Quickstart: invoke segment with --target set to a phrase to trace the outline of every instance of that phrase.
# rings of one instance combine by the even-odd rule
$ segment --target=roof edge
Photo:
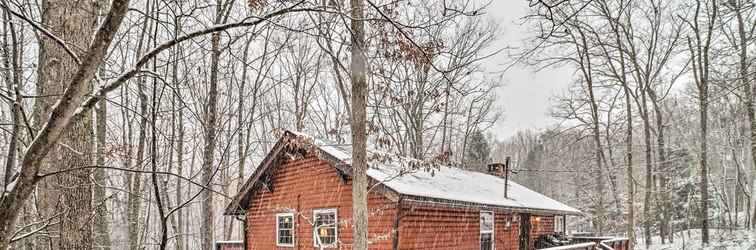
[[[405,201],[413,202],[437,204],[439,205],[452,207],[457,206],[463,206],[479,208],[479,209],[486,208],[492,208],[512,211],[515,212],[522,212],[555,215],[565,215],[584,216],[584,214],[578,210],[574,211],[558,210],[536,208],[524,207],[519,207],[496,205],[479,203],[446,199],[402,194]]]

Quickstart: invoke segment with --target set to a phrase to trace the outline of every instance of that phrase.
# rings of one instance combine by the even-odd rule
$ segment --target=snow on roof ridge
[[[487,173],[472,171],[445,164],[433,166],[415,158],[400,155],[373,148],[368,143],[368,176],[382,183],[392,189],[402,194],[423,197],[474,203],[488,205],[528,209],[535,209],[559,211],[576,214],[581,213],[580,211],[510,180],[507,197],[504,194],[504,179]],[[352,160],[351,143],[340,143],[332,142],[326,139],[316,138],[304,133],[289,131],[294,135],[312,138],[312,142],[323,151],[350,165]]]

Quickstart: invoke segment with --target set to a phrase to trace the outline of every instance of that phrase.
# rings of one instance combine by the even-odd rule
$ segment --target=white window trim
[[[491,225],[492,226],[490,231],[484,231],[479,227],[479,240],[478,244],[480,247],[480,240],[483,233],[490,233],[491,235],[491,245],[492,249],[496,250],[495,241],[495,214],[492,210],[481,210],[480,213],[481,215],[485,213],[486,214],[490,214],[492,218]]]
[[[294,247],[295,245],[295,240],[296,234],[295,230],[296,227],[294,219],[294,214],[292,213],[279,213],[277,214],[276,215],[276,246],[285,247]],[[283,218],[281,217],[291,217],[292,221],[292,226],[291,230],[292,236],[292,242],[291,244],[281,243],[279,242],[280,238],[279,222],[279,218]]]
[[[566,219],[564,215],[555,215],[553,216],[554,222],[554,231],[560,233],[565,233],[567,232],[563,232],[565,221],[566,223]]]
[[[326,245],[322,246],[324,248],[336,248],[339,240],[338,235],[339,235],[338,224],[339,226],[338,211],[336,208],[327,208],[325,209],[317,209],[313,210],[313,218],[312,216],[313,224],[313,247],[320,247],[317,243],[318,239],[317,231],[314,224],[316,220],[318,214],[322,214],[333,213],[334,215],[335,239],[333,244]]]

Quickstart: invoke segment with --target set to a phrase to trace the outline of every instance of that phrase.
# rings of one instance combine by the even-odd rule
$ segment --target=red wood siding
[[[495,248],[498,250],[518,250],[519,244],[519,226],[518,222],[514,221],[512,217],[511,213],[506,213],[502,211],[495,211]],[[510,223],[510,227],[506,228],[506,224],[508,220]]]
[[[338,230],[339,249],[351,249],[352,239],[351,216],[352,212],[351,181],[344,183],[335,169],[327,162],[309,154],[305,158],[284,163],[272,170],[273,193],[264,188],[253,194],[251,205],[246,214],[248,224],[247,237],[249,250],[291,249],[313,249],[312,228],[311,223],[314,209],[329,208],[337,208],[339,225]],[[417,202],[405,202],[403,214],[400,224],[399,249],[406,250],[428,249],[451,250],[479,250],[480,230],[480,209],[472,207],[460,207]],[[370,249],[392,250],[392,231],[397,212],[396,204],[378,193],[372,192],[369,195],[369,225]],[[512,220],[511,211],[494,209],[495,225],[494,239],[496,250],[518,250],[519,222]],[[295,247],[276,247],[276,217],[276,213],[295,213]],[[540,235],[553,232],[554,220],[553,216],[544,216],[538,221],[531,217],[531,249],[535,240]],[[505,226],[509,220],[510,226]]]
[[[480,208],[455,208],[443,205],[411,204],[404,206],[406,215],[401,220],[400,226],[399,249],[405,250],[424,249],[480,249]],[[494,210],[494,242],[496,250],[517,250],[519,230],[518,223],[511,220],[511,214],[500,210]],[[511,226],[506,226],[508,220]]]
[[[399,249],[405,249],[409,250],[420,249],[436,249],[440,250],[447,249],[479,249],[479,210],[475,209],[463,209],[455,210],[440,206],[418,206],[410,209],[405,216],[401,219],[400,226]]]
[[[314,209],[327,208],[337,208],[339,226],[338,231],[339,249],[351,249],[352,239],[351,217],[352,209],[351,182],[343,183],[335,169],[313,155],[308,155],[303,159],[287,162],[273,170],[273,193],[263,189],[253,195],[251,205],[247,212],[248,228],[248,245],[250,250],[285,249],[313,249],[312,227],[311,223]],[[369,227],[370,249],[391,249],[391,231],[396,213],[396,205],[382,195],[371,192],[368,197],[369,213]],[[289,212],[295,213],[295,243],[297,247],[276,247],[276,227],[275,214]]]

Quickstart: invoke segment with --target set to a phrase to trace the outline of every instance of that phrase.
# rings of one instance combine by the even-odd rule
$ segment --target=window
[[[558,233],[565,233],[564,230],[565,216],[559,216],[555,215],[554,218],[554,231]]]
[[[481,211],[480,216],[480,250],[494,250],[494,213],[491,211]]]
[[[337,227],[337,209],[321,209],[319,210],[315,210],[313,215],[314,221],[313,231],[314,247],[335,247],[337,243],[338,236]]]
[[[294,245],[294,217],[293,213],[280,213],[276,215],[276,246],[293,247]]]

